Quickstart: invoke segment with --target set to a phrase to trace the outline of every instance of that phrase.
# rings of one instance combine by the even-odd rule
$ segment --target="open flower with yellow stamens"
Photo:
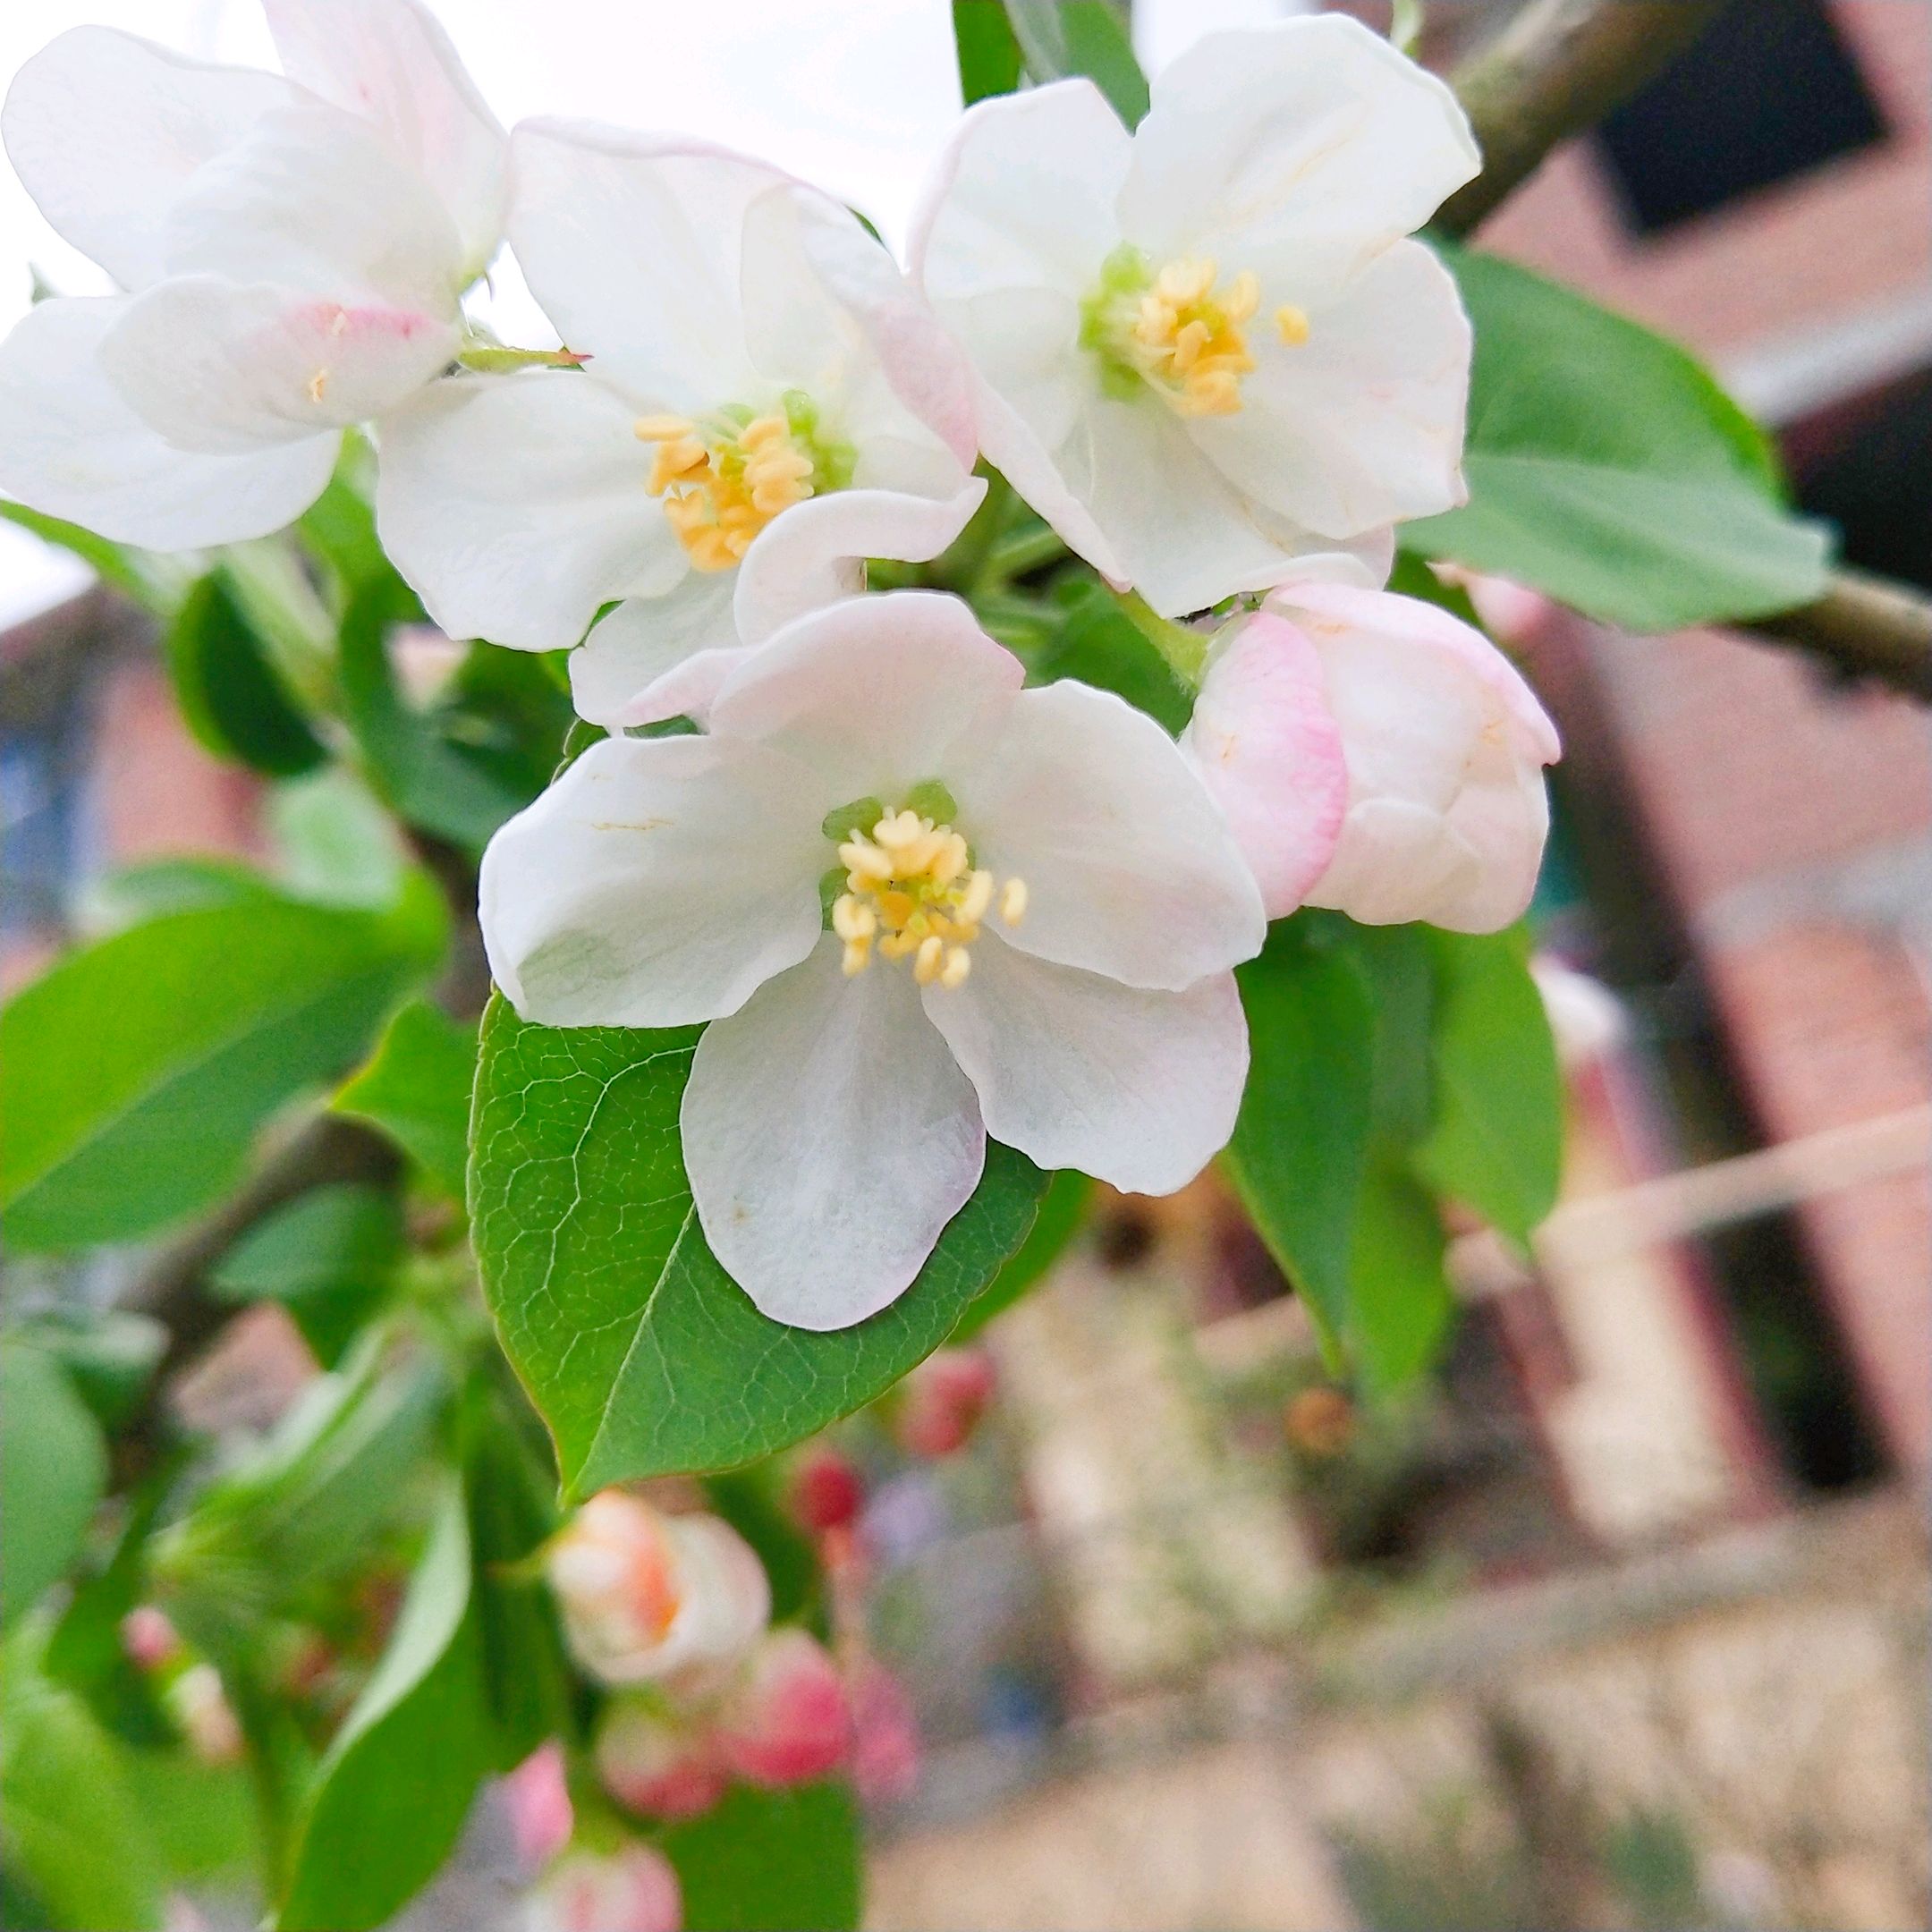
[[[796,619],[738,662],[708,700],[706,734],[600,741],[494,838],[483,860],[479,911],[496,981],[521,1014],[547,1025],[708,1026],[698,1045],[680,1114],[685,1164],[703,1233],[718,1259],[767,1316],[819,1331],[857,1323],[901,1294],[979,1180],[988,1133],[1048,1167],[1073,1166],[1129,1191],[1165,1193],[1190,1181],[1231,1133],[1247,1069],[1247,1033],[1231,968],[1259,949],[1266,928],[1259,894],[1224,817],[1164,731],[1116,697],[1071,682],[1023,691],[1021,667],[953,597],[910,590],[850,598]]]
[[[957,507],[959,521],[935,523],[930,549],[871,555],[934,555],[978,500],[964,496],[976,450],[969,379],[957,349],[915,297],[890,257],[845,208],[766,164],[685,139],[651,139],[585,123],[531,121],[514,131],[509,233],[530,287],[571,348],[589,358],[581,368],[453,379],[385,428],[377,510],[386,547],[438,623],[453,635],[536,650],[576,646],[605,606],[614,605],[572,660],[573,691],[583,716],[614,725],[633,697],[698,651],[735,647],[734,580],[758,545],[801,507],[854,491]]]
[[[1204,38],[1154,79],[1149,114],[1131,136],[1091,83],[1077,80],[982,101],[967,114],[928,185],[911,242],[911,273],[975,368],[983,451],[1075,551],[1170,617],[1291,579],[1383,581],[1393,522],[1445,511],[1462,500],[1461,457],[1470,339],[1452,277],[1411,234],[1479,163],[1464,116],[1446,87],[1353,20],[1332,14]]]

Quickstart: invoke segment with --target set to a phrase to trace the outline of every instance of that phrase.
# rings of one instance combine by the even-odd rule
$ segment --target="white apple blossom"
[[[794,620],[733,671],[709,705],[708,735],[603,741],[495,837],[483,860],[479,914],[496,982],[522,1015],[547,1024],[662,1027],[706,1021],[681,1108],[684,1158],[700,1224],[716,1257],[767,1316],[809,1329],[839,1329],[877,1311],[905,1289],[980,1177],[987,1133],[1049,1167],[1074,1166],[1130,1191],[1165,1193],[1190,1181],[1231,1133],[1247,1069],[1247,1032],[1231,969],[1259,948],[1266,927],[1258,891],[1224,820],[1165,733],[1116,697],[1069,682],[1025,691],[1021,665],[950,596],[910,590],[851,598]]]
[[[1272,917],[1303,902],[1340,911],[1368,925],[1423,920],[1465,933],[1499,930],[1525,911],[1535,886],[1550,817],[1542,768],[1561,755],[1555,729],[1513,665],[1479,632],[1432,603],[1335,583],[1285,586],[1217,638],[1182,748],[1224,809],[1252,864]]]
[[[1092,84],[1075,80],[981,102],[966,114],[928,186],[911,243],[912,274],[976,369],[981,448],[1074,550],[1170,617],[1355,557],[1359,580],[1379,583],[1388,563],[1387,525],[1456,504],[1470,343],[1454,283],[1428,248],[1408,238],[1480,163],[1463,114],[1447,88],[1352,19],[1326,14],[1204,38],[1155,79],[1150,112],[1131,137]]]
[[[687,139],[651,139],[581,123],[522,123],[513,138],[512,242],[532,292],[585,367],[442,384],[385,425],[377,517],[390,555],[445,631],[533,650],[574,646],[604,605],[615,604],[572,663],[580,709],[605,720],[655,679],[700,649],[734,647],[733,578],[757,540],[797,505],[849,487],[959,506],[976,452],[969,381],[957,351],[913,295],[889,256],[841,205],[765,164]],[[931,556],[957,529],[947,510],[925,547],[892,554]]]
[[[638,1839],[608,1851],[574,1845],[555,1862],[525,1901],[524,1932],[678,1932],[683,1921],[682,1894],[674,1866],[657,1846]]]
[[[506,140],[433,17],[415,0],[264,0],[285,74],[202,64],[121,31],[85,26],[61,35],[20,70],[0,115],[7,155],[53,227],[108,272],[126,293],[40,302],[0,345],[0,485],[29,504],[117,539],[167,550],[236,540],[279,529],[308,506],[331,475],[343,428],[378,416],[441,373],[462,343],[461,297],[496,249],[504,208]]]

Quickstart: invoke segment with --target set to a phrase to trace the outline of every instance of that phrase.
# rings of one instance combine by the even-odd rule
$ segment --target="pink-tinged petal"
[[[445,30],[420,0],[264,0],[269,26],[284,68],[290,77],[325,99],[373,123],[388,146],[430,184],[458,229],[463,265],[470,274],[479,273],[497,249],[506,205],[507,135],[467,73]]]
[[[197,169],[242,139],[262,114],[299,102],[301,92],[277,75],[193,61],[135,36],[102,27],[82,26],[60,35],[19,69],[0,114],[0,135],[21,181],[55,231],[128,288],[141,288],[162,275],[167,213]]]
[[[1287,620],[1265,611],[1240,623],[1212,661],[1179,745],[1224,812],[1258,883],[1270,920],[1294,911],[1329,862],[1340,833],[1348,793],[1348,775],[1338,728],[1326,708],[1320,658],[1306,638]]]
[[[0,346],[0,487],[42,513],[72,521],[114,540],[160,550],[197,548],[259,537],[285,527],[313,502],[329,480],[340,445],[340,434],[331,428],[304,439],[219,455],[180,449],[165,440],[129,406],[99,364],[98,344],[130,306],[125,298],[51,300],[31,309]]]
[[[877,963],[850,979],[841,972],[841,942],[826,934],[808,960],[759,989],[740,1012],[708,1027],[699,1042],[680,1112],[684,1157],[699,1221],[714,1256],[762,1312],[774,1320],[819,1332],[850,1327],[894,1301],[915,1279],[946,1224],[971,1195],[984,1166],[984,1134],[972,1089],[924,1014],[910,971]]]
[[[973,946],[971,976],[957,989],[927,988],[925,1006],[977,1090],[987,1132],[1048,1168],[1074,1167],[1125,1191],[1165,1194],[1187,1184],[1226,1142],[1233,1131],[1248,1069],[1248,1030],[1232,973],[1211,974],[1183,992],[1148,991],[1021,954],[988,929]]]
[[[738,1775],[767,1788],[783,1789],[824,1777],[846,1761],[852,1746],[852,1714],[844,1684],[830,1654],[805,1631],[786,1627],[768,1632],[720,1704],[716,1719],[716,1742],[724,1763]]]
[[[546,1024],[660,1027],[691,1023],[736,1011],[761,983],[807,956],[821,931],[816,886],[826,850],[818,824],[828,803],[810,797],[809,776],[758,746],[688,735],[648,741],[611,738],[591,747],[538,800],[496,833],[482,860],[479,912],[494,978],[521,1014]]]
[[[410,397],[446,366],[457,345],[457,329],[441,317],[372,306],[353,306],[278,285],[236,284],[211,275],[174,277],[131,299],[103,338],[98,355],[110,381],[143,419],[180,448],[220,453],[253,450],[316,436],[369,419]]]
[[[920,1761],[919,1729],[911,1701],[899,1678],[875,1658],[862,1657],[853,1675],[852,1691],[855,1740],[852,1770],[854,1784],[866,1804],[885,1804],[907,1796],[918,1783]]]
[[[610,1853],[582,1849],[569,1852],[548,1870],[525,1902],[524,1932],[681,1932],[684,1915],[677,1872],[667,1857],[654,1846],[635,1841]]]
[[[604,604],[671,591],[689,576],[687,561],[657,503],[643,492],[650,460],[632,432],[634,409],[593,375],[535,369],[509,376],[462,376],[436,382],[382,419],[377,505],[379,531],[392,560],[447,634],[527,649],[564,648],[579,641]],[[644,681],[640,677],[582,714],[601,723]]]
[[[642,1817],[675,1820],[699,1817],[711,1809],[725,1793],[730,1779],[708,1738],[697,1725],[674,1714],[657,1698],[620,1696],[607,1705],[597,1730],[594,1750],[598,1775],[606,1790],[628,1809]]]
[[[1197,775],[1160,726],[1114,694],[1064,682],[1021,693],[998,734],[988,734],[976,756],[939,767],[960,806],[959,824],[974,843],[979,866],[1024,881],[1029,897],[1024,919],[1003,935],[1022,952],[1140,987],[1180,990],[1259,951],[1266,924],[1258,888],[1225,819]]]
[[[1447,86],[1353,19],[1325,13],[1255,30],[1207,34],[1155,78],[1149,112],[1136,132],[1131,171],[1120,200],[1123,231],[1157,258],[1195,253],[1259,273],[1270,301],[1302,301],[1338,286],[1386,244],[1421,227],[1445,197],[1478,173],[1481,160],[1462,109]],[[1293,275],[1295,285],[1275,291],[1276,274]]]
[[[539,1748],[504,1777],[500,1787],[519,1857],[527,1867],[545,1864],[568,1843],[574,1824],[574,1813],[568,1792],[562,1749],[554,1739]]]
[[[1004,720],[1024,679],[1021,662],[981,631],[969,606],[956,597],[928,591],[902,591],[851,598],[792,621],[733,672],[710,706],[709,728],[714,734],[759,741],[780,750],[817,775],[821,812],[860,797],[876,796],[888,803],[923,779],[947,775],[953,750]]]

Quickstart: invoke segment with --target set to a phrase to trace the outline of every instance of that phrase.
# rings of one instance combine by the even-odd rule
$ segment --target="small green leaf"
[[[1505,261],[1443,246],[1475,326],[1475,354],[1465,462],[1470,501],[1462,508],[1402,527],[1405,548],[1520,580],[1603,622],[1648,632],[1758,616],[1811,602],[1823,594],[1830,545],[1823,529],[1786,511],[1768,442],[1693,359],[1674,344],[1555,284]]]
[[[1368,987],[1358,964],[1318,926],[1284,920],[1272,927],[1262,954],[1236,970],[1250,1036],[1251,1068],[1226,1163],[1258,1232],[1309,1308],[1332,1360],[1353,1330],[1350,1258],[1372,1123],[1375,1016]]]
[[[1065,1253],[1083,1225],[1095,1185],[1088,1176],[1072,1169],[1053,1173],[1030,1233],[984,1292],[972,1301],[949,1341],[954,1346],[970,1339],[1031,1290]]]
[[[1363,1181],[1350,1260],[1350,1354],[1368,1389],[1386,1395],[1413,1382],[1434,1360],[1447,1335],[1454,1315],[1454,1299],[1445,1271],[1445,1241],[1436,1203],[1386,1147],[1372,1148]]]
[[[340,911],[263,894],[238,902],[183,911],[125,931],[64,959],[0,1011],[0,1196],[8,1213],[7,1235],[15,1251],[55,1251],[147,1234],[212,1200],[240,1172],[258,1128],[286,1101],[357,1060],[395,999],[436,967],[447,922],[433,886],[416,881],[392,913]]]
[[[989,1144],[981,1187],[949,1225],[917,1282],[886,1310],[846,1330],[814,1334],[761,1316],[711,1256],[700,1233],[682,1166],[677,1116],[699,1030],[547,1029],[525,1023],[498,997],[486,1013],[471,1137],[470,1208],[479,1268],[504,1349],[553,1433],[565,1490],[574,1496],[631,1477],[731,1467],[801,1439],[873,1398],[945,1340],[967,1307],[1018,1246],[1031,1222],[1046,1179],[1018,1153]]]
[[[857,1814],[850,1792],[842,1784],[822,1784],[772,1793],[740,1785],[706,1816],[666,1830],[662,1844],[681,1877],[685,1932],[846,1932],[860,1924],[862,1904],[861,1851]]]
[[[274,1921],[278,1932],[358,1932],[388,1919],[442,1865],[460,1835],[477,1789],[491,1764],[491,1736],[479,1624],[471,1606],[471,1561],[468,1523],[460,1485],[448,1483],[393,1635],[381,1660],[320,1763],[297,1840],[288,1890]]]
[[[273,776],[294,775],[316,767],[327,756],[291,691],[267,657],[219,574],[212,573],[193,586],[165,634],[165,650],[181,712],[194,736],[209,751]]]
[[[980,99],[1017,90],[1022,72],[1022,55],[1002,0],[953,0],[952,15],[958,67],[964,105],[970,106]]]
[[[338,1091],[331,1104],[335,1112],[369,1122],[398,1143],[453,1199],[463,1199],[469,1114],[478,1054],[476,1027],[455,1021],[429,1002],[416,999],[398,1011],[369,1062]]]
[[[387,1290],[404,1246],[401,1203],[386,1190],[352,1182],[311,1189],[260,1223],[216,1267],[209,1285],[227,1300],[274,1300],[287,1308],[321,1364],[332,1367]]]
[[[1007,13],[1029,72],[1038,83],[1083,75],[1094,81],[1131,130],[1146,115],[1149,103],[1148,84],[1133,52],[1124,16],[1112,0],[1005,0]]]
[[[106,1483],[106,1452],[100,1428],[54,1356],[22,1341],[0,1345],[0,1623],[8,1623],[36,1602],[72,1564]]]
[[[267,814],[278,878],[290,894],[321,904],[376,910],[393,908],[402,890],[410,860],[395,822],[365,784],[345,767],[335,767],[300,780],[277,785],[270,793]]]
[[[1414,1168],[1436,1191],[1472,1208],[1521,1246],[1554,1205],[1560,1177],[1563,1115],[1562,1080],[1545,1005],[1527,964],[1527,941],[1520,929],[1495,936],[1477,936],[1428,930],[1437,984],[1432,1050],[1436,1106],[1433,1124],[1411,1154]]]

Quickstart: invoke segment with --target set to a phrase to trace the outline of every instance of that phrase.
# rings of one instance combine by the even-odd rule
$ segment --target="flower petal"
[[[732,620],[733,575],[690,571],[660,595],[629,597],[598,623],[569,660],[572,699],[580,716],[614,730],[684,715],[697,716],[741,655]]]
[[[877,966],[847,980],[840,969],[841,943],[826,935],[808,960],[760,988],[740,1012],[710,1025],[699,1041],[680,1112],[684,1157],[699,1220],[713,1253],[762,1312],[774,1319],[818,1332],[844,1328],[883,1309],[911,1284],[946,1224],[970,1198],[982,1173],[985,1138],[971,1086],[923,1012],[910,972]]]
[[[1296,909],[1335,853],[1348,793],[1348,774],[1339,731],[1326,705],[1321,659],[1305,636],[1284,618],[1266,610],[1238,624],[1226,644],[1211,661],[1180,747],[1221,808],[1256,877],[1268,919],[1283,918]]]
[[[684,580],[688,563],[660,509],[643,491],[650,460],[632,432],[634,411],[628,402],[589,373],[537,369],[512,376],[460,377],[434,384],[382,420],[377,516],[385,547],[439,625],[454,638],[480,637],[520,649],[560,648],[577,643],[602,606],[614,599],[659,595]]]
[[[1005,936],[1012,945],[1036,957],[1101,973],[1134,987],[1178,990],[1254,954],[1264,942],[1266,922],[1257,886],[1224,818],[1198,776],[1157,724],[1114,694],[1063,682],[1020,694],[998,734],[989,734],[976,758],[945,768],[981,866],[1024,880],[1030,895],[1024,922]]]
[[[414,394],[446,365],[457,344],[457,329],[436,316],[377,306],[352,306],[277,284],[241,284],[210,274],[172,277],[133,297],[102,340],[98,354],[110,380],[146,421],[182,449],[220,453],[261,448],[367,420]]]
[[[457,228],[466,279],[486,267],[500,240],[506,199],[507,135],[469,76],[443,27],[419,0],[264,0],[268,23],[286,73],[322,98],[373,122],[388,146],[429,182]]]
[[[161,275],[166,213],[197,168],[243,138],[260,114],[301,99],[299,90],[277,75],[193,61],[138,37],[102,27],[82,25],[61,34],[21,66],[9,90],[0,121],[7,154],[28,191],[55,231],[129,288],[141,287]]]
[[[588,750],[536,801],[495,834],[483,857],[479,913],[494,978],[521,1014],[543,1024],[664,1027],[714,1018],[739,1008],[760,983],[807,955],[822,928],[815,885],[824,848],[817,823],[824,807],[803,802],[799,774],[761,749],[695,735],[652,740],[606,739]]]
[[[1309,339],[1292,347],[1256,334],[1258,367],[1243,384],[1243,408],[1231,416],[1199,419],[1189,427],[1199,446],[1233,484],[1279,515],[1329,537],[1344,538],[1394,521],[1437,513],[1465,500],[1461,464],[1472,335],[1453,278],[1431,252],[1419,242],[1400,242],[1370,263],[1329,305],[1311,310]]]
[[[708,719],[712,733],[768,742],[815,773],[825,793],[821,811],[867,795],[889,802],[920,780],[949,775],[949,756],[1006,714],[1024,678],[1020,661],[981,631],[969,606],[953,597],[928,591],[900,591],[852,598],[799,618],[774,636],[733,674],[713,702]]]
[[[1153,991],[1125,987],[1102,976],[1030,958],[987,933],[974,945],[972,975],[958,989],[927,988],[926,1009],[976,1089],[987,1132],[1048,1168],[1073,1167],[1127,1191],[1165,1194],[1191,1181],[1232,1135],[1249,1064],[1247,1026],[1232,972],[1214,973],[1182,992]]]
[[[629,387],[637,399],[690,416],[753,394],[760,380],[745,343],[740,268],[745,213],[754,200],[791,178],[761,163],[692,140],[648,138],[589,123],[539,119],[521,122],[513,132],[510,237],[531,292],[569,346],[596,355],[601,374]]]
[[[1338,286],[1388,243],[1421,227],[1448,194],[1478,174],[1481,159],[1462,110],[1448,87],[1353,19],[1326,13],[1256,30],[1208,34],[1161,72],[1152,86],[1150,110],[1138,131],[1120,204],[1123,233],[1158,259],[1186,254],[1214,256],[1230,270],[1250,268],[1259,274],[1271,299],[1303,301]],[[1296,278],[1276,294],[1272,284],[1278,274]]]
[[[108,379],[96,354],[101,339],[128,307],[128,298],[49,300],[31,309],[0,345],[0,486],[38,511],[72,521],[114,540],[163,550],[196,548],[266,535],[290,523],[319,495],[332,472],[341,439],[335,431],[237,454],[185,452],[168,444],[131,410]]]

